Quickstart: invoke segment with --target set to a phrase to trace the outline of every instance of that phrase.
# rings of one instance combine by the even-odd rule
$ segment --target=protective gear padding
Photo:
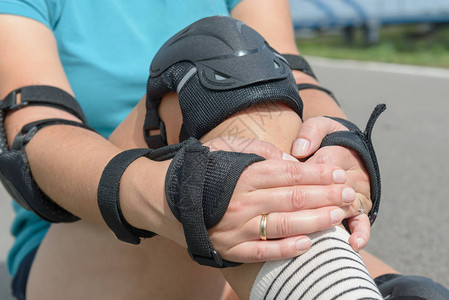
[[[30,123],[24,126],[17,135],[10,150],[7,147],[6,141],[0,153],[0,178],[5,188],[12,197],[17,202],[23,207],[33,212],[41,218],[47,221],[55,223],[64,222],[73,222],[80,219],[61,207],[44,194],[35,181],[32,175],[25,151],[25,146],[38,131],[45,127],[53,125],[70,125],[90,129],[85,125],[78,122],[62,119],[46,119]]]
[[[5,188],[14,199],[23,207],[34,212],[43,219],[50,222],[72,222],[80,219],[58,205],[42,192],[33,178],[25,151],[25,146],[39,130],[45,127],[53,125],[67,125],[80,127],[93,130],[86,125],[86,120],[81,108],[76,100],[69,94],[61,89],[49,86],[27,86],[15,90],[8,94],[0,104],[0,178]],[[4,119],[7,112],[17,110],[27,106],[48,106],[57,108],[68,112],[81,120],[83,123],[76,122],[63,119],[46,119],[33,122],[25,125],[17,135],[13,141],[11,149],[8,148],[8,144],[4,127]]]
[[[180,136],[181,141],[191,137],[199,138],[230,116],[255,104],[271,102],[280,102],[288,106],[301,116],[303,105],[298,93],[295,81],[288,64],[283,57],[268,45],[261,35],[241,22],[229,17],[216,16],[202,19],[184,29],[171,38],[163,45],[154,58],[151,65],[147,88],[147,114],[144,129],[145,139],[150,148],[156,148],[166,144],[164,125],[160,120],[157,113],[162,96],[174,90],[178,93],[183,120]],[[161,135],[151,135],[150,130],[161,130]]]

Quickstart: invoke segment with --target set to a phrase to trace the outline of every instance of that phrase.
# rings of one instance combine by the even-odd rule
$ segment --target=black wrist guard
[[[154,235],[154,233],[133,227],[125,221],[121,212],[118,198],[120,178],[127,166],[138,157],[144,156],[153,160],[160,161],[173,158],[166,175],[165,188],[167,200],[171,211],[183,226],[189,254],[193,260],[203,265],[219,268],[239,265],[239,263],[223,260],[220,255],[213,247],[209,238],[207,230],[217,224],[223,216],[228,206],[236,184],[241,174],[248,165],[265,159],[257,155],[220,151],[210,152],[208,147],[202,146],[200,142],[193,138],[189,139],[181,143],[156,149],[133,149],[121,153],[111,160],[102,175],[98,190],[98,201],[101,213],[106,223],[120,240],[134,244],[140,243],[140,237],[148,237]]]
[[[330,146],[342,146],[354,150],[361,158],[370,177],[370,192],[372,204],[372,208],[368,214],[371,225],[373,224],[377,216],[379,208],[381,195],[381,181],[379,168],[373,145],[372,146],[371,136],[372,130],[378,117],[386,108],[386,104],[381,104],[376,106],[369,119],[364,132],[363,132],[354,124],[349,121],[340,118],[328,117],[334,120],[345,126],[350,131],[340,131],[329,134],[322,141],[321,147]]]

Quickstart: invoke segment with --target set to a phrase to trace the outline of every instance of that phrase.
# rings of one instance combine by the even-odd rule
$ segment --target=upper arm
[[[13,15],[0,14],[0,100],[13,90],[24,86],[35,85],[48,85],[60,88],[72,94],[73,94],[59,59],[57,44],[53,34],[50,29],[40,22],[24,17]],[[8,137],[15,136],[16,132],[25,124],[39,119],[50,118],[65,118],[77,120],[75,117],[64,111],[55,108],[40,106],[28,107],[9,113],[6,122],[6,129]]]
[[[290,9],[288,0],[243,0],[235,6],[231,12],[232,17],[242,21],[260,33],[268,42],[272,47],[282,54],[298,54],[294,36],[294,32],[290,13]]]
[[[0,85],[0,98],[2,99],[12,90],[22,86],[42,84],[55,86],[71,92],[71,90],[59,59],[56,41],[50,29],[43,24],[34,20],[24,17],[12,15],[0,15],[0,54],[0,78],[2,78]]]

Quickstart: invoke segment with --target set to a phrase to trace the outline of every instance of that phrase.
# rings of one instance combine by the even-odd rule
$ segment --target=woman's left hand
[[[332,132],[349,130],[345,126],[329,118],[323,117],[316,117],[305,120],[299,130],[297,137],[292,147],[292,155],[299,159],[306,159],[306,163],[323,164],[328,164],[340,167],[347,172],[347,179],[346,184],[352,187],[355,191],[358,199],[345,208],[348,225],[352,233],[349,240],[351,246],[356,252],[362,249],[366,246],[370,233],[370,223],[367,214],[371,209],[372,205],[370,198],[370,185],[369,176],[364,166],[364,164],[355,151],[341,146],[331,146],[319,148],[324,137]]]

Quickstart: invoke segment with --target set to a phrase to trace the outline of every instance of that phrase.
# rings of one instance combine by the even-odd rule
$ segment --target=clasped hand
[[[366,214],[360,214],[361,205],[367,213],[371,207],[369,196],[369,179],[363,164],[355,152],[342,147],[319,147],[324,136],[334,131],[347,130],[344,126],[328,118],[319,117],[306,120],[298,132],[298,140],[294,143],[292,151],[300,161],[276,148],[272,143],[254,140],[250,143],[231,137],[221,137],[204,144],[215,150],[255,153],[266,158],[264,161],[252,164],[241,174],[226,212],[221,221],[208,231],[215,249],[227,260],[246,263],[291,258],[307,251],[312,243],[306,234],[324,230],[339,224],[346,218],[352,234],[348,242],[356,252],[364,247],[369,238],[370,225]],[[266,240],[262,240],[260,234],[262,214],[268,214],[266,222]]]

